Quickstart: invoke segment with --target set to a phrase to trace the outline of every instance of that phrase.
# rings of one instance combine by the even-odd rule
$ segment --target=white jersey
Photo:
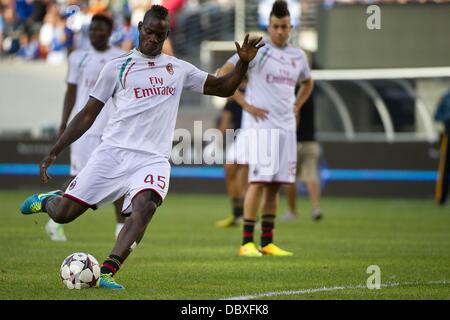
[[[244,110],[242,110],[241,125],[240,129],[247,129],[252,127],[255,122],[255,120],[253,116],[251,114]]]
[[[295,85],[311,77],[309,65],[305,53],[300,49],[287,44],[284,48],[277,47],[266,39],[265,46],[260,49],[254,59],[250,62],[248,72],[248,81],[245,94],[245,98],[248,103],[256,107],[266,109],[269,111],[267,120],[256,122],[250,119],[251,115],[243,116],[242,122],[246,127],[273,128],[278,128],[292,131],[296,131],[296,126],[294,110],[295,96]],[[236,54],[227,61],[235,65],[239,59],[238,55]],[[247,127],[246,121],[252,124]]]
[[[112,47],[107,50],[102,52],[93,49],[85,50],[76,50],[69,55],[69,68],[67,78],[67,83],[70,84],[77,85],[77,91],[73,114],[79,113],[86,104],[89,98],[90,91],[92,90],[97,80],[102,69],[106,63],[112,59],[124,54],[124,51],[116,47]],[[108,103],[103,109],[92,126],[85,134],[88,135],[92,135],[101,136],[108,120],[111,107]]]
[[[108,62],[103,69],[91,95],[91,96],[105,103],[111,96],[114,110],[103,134],[103,144],[109,145],[131,150],[162,156],[169,159],[172,147],[172,142],[178,108],[183,87],[202,94],[208,73],[200,70],[191,64],[177,58],[163,54],[153,57],[146,56],[135,49],[128,54]]]

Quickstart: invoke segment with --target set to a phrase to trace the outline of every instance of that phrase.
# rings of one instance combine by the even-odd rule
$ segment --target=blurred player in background
[[[312,207],[311,216],[314,221],[319,221],[322,217],[320,206],[320,180],[318,166],[320,151],[320,147],[315,136],[314,113],[314,100],[312,94],[300,110],[299,122],[297,128],[297,177],[307,188]],[[288,210],[283,219],[288,221],[298,219],[296,184],[288,184],[285,189],[287,198]]]
[[[260,38],[250,40],[247,34],[241,47],[236,41],[237,52],[240,59],[232,72],[222,77],[215,77],[182,60],[161,53],[163,45],[170,32],[168,10],[158,5],[153,5],[139,24],[139,48],[125,55],[106,63],[95,85],[85,106],[74,118],[40,165],[40,178],[45,184],[49,179],[47,172],[48,167],[53,164],[60,152],[83,135],[92,125],[107,101],[112,97],[115,108],[102,137],[102,142],[93,153],[87,164],[70,184],[63,197],[53,192],[32,195],[23,202],[20,209],[23,214],[46,212],[57,222],[68,223],[80,216],[89,208],[95,209],[98,205],[113,201],[125,196],[123,213],[129,215],[108,258],[103,262],[97,286],[112,289],[124,289],[113,278],[127,258],[140,242],[157,208],[163,201],[168,191],[170,175],[170,165],[169,160],[179,104],[183,88],[208,95],[215,95],[225,97],[232,95],[237,89],[247,71],[249,64],[263,45]]]
[[[224,167],[227,192],[232,204],[232,214],[226,218],[216,222],[216,226],[220,228],[226,228],[241,225],[243,218],[243,204],[248,182],[248,164],[236,154],[237,157],[232,158],[228,157]],[[241,128],[241,124],[244,111],[243,109],[235,99],[234,96],[241,95],[245,92],[246,80],[245,78],[233,97],[230,97],[227,101],[221,115],[219,122],[219,129],[225,137],[226,129],[230,129],[237,130]],[[229,72],[234,68],[233,64],[226,63],[218,75],[223,75]],[[230,148],[234,148],[235,146],[234,141]]]
[[[273,235],[279,190],[282,184],[291,184],[295,183],[296,157],[296,116],[311,93],[313,85],[308,62],[305,54],[301,49],[295,48],[288,43],[290,33],[292,29],[290,14],[286,2],[282,1],[275,1],[272,8],[268,29],[269,39],[265,41],[266,46],[258,52],[257,57],[250,63],[248,73],[248,82],[245,97],[236,99],[243,108],[253,116],[254,120],[251,127],[254,132],[275,132],[279,134],[279,147],[272,156],[271,160],[276,163],[279,170],[271,173],[265,173],[260,162],[249,162],[249,186],[245,196],[244,205],[244,218],[243,241],[239,251],[239,256],[258,257],[263,254],[277,256],[289,256],[293,254],[280,248],[273,243]],[[261,246],[259,251],[254,242],[254,230],[261,201],[263,199],[261,229]],[[262,150],[271,150],[270,139],[258,139],[249,146],[256,145],[257,150],[252,150],[252,154],[258,154]],[[296,98],[295,91],[296,84],[300,84],[300,89]],[[235,54],[228,62],[238,61]]]
[[[87,50],[75,50],[69,57],[68,75],[66,80],[67,84],[63,108],[62,118],[59,130],[60,137],[65,130],[72,111],[76,114],[84,107],[89,98],[89,94],[93,88],[104,65],[110,60],[123,54],[125,52],[116,47],[109,46],[108,42],[112,32],[113,24],[112,19],[102,14],[97,14],[92,17],[89,29],[89,37],[92,48]],[[70,170],[71,179],[61,188],[65,190],[70,182],[85,166],[90,156],[95,149],[101,142],[101,137],[104,129],[109,119],[112,106],[109,101],[100,113],[92,127],[79,139],[71,145],[70,154],[71,165]],[[45,229],[53,241],[66,241],[63,225],[55,222],[50,218]],[[119,199],[114,203],[117,223],[115,232],[116,238],[124,224],[125,219],[121,214],[121,210],[123,199]]]
[[[438,169],[438,178],[436,182],[435,199],[438,204],[442,205],[446,203],[449,191],[450,169],[449,141],[450,125],[450,91],[448,91],[442,98],[436,110],[435,119],[443,124],[444,128],[441,138],[440,147],[440,157]]]

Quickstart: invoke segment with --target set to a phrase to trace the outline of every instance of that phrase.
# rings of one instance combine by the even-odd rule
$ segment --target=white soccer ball
[[[65,286],[70,289],[81,289],[85,288],[94,287],[100,275],[100,267],[98,261],[91,255],[86,253],[78,252],[72,254],[65,258],[61,265],[60,272],[60,276]]]

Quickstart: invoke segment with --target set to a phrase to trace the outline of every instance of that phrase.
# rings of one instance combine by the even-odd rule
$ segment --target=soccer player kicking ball
[[[286,2],[277,0],[273,5],[270,17],[268,31],[270,40],[265,41],[266,45],[249,65],[247,90],[244,97],[238,98],[238,103],[248,112],[254,116],[255,121],[250,129],[257,134],[250,152],[249,167],[249,185],[244,202],[244,218],[243,241],[239,251],[239,256],[258,257],[263,255],[282,256],[290,256],[294,254],[280,248],[273,243],[273,235],[279,190],[281,185],[295,183],[296,160],[296,119],[302,106],[311,94],[313,83],[310,73],[309,64],[303,51],[288,44],[289,34],[292,29],[290,15]],[[255,244],[253,238],[256,219],[261,200],[263,200],[261,230],[261,246],[258,250]],[[274,151],[270,155],[274,170],[265,167],[258,157],[267,151]],[[272,143],[276,140],[264,138],[263,132],[267,133],[267,137],[271,137],[272,132],[278,133],[278,145]],[[301,86],[296,98],[294,91],[297,82]],[[236,55],[229,59],[229,63],[239,62]]]
[[[104,15],[96,14],[92,18],[89,28],[89,39],[93,49],[86,50],[75,50],[69,57],[69,62],[67,80],[67,89],[65,94],[62,118],[60,129],[60,134],[62,134],[66,128],[70,115],[74,109],[76,114],[84,107],[89,98],[89,94],[94,86],[99,75],[105,63],[116,57],[123,55],[125,52],[118,48],[109,46],[108,42],[113,28],[113,23],[112,19]],[[75,177],[86,164],[90,156],[96,147],[100,144],[102,134],[110,115],[112,111],[111,101],[108,101],[92,126],[83,136],[71,145],[70,155],[71,165],[70,172],[71,180]],[[50,218],[45,229],[53,241],[66,241],[63,225],[55,222]],[[125,221],[125,217],[121,216],[121,211],[123,199],[120,199],[114,202],[117,222],[115,234],[117,239],[118,234],[123,226]],[[70,179],[65,185],[64,189],[70,183]]]
[[[225,97],[230,96],[235,92],[247,71],[249,63],[264,44],[260,43],[262,38],[249,40],[249,35],[245,37],[242,47],[236,42],[237,54],[241,58],[232,72],[222,77],[215,77],[182,60],[161,53],[162,47],[169,34],[169,18],[167,8],[154,4],[138,25],[139,35],[139,47],[128,54],[106,63],[91,93],[87,104],[74,118],[40,165],[40,177],[43,182],[48,182],[47,170],[61,151],[82,136],[92,125],[108,99],[112,97],[115,109],[105,129],[102,142],[90,157],[87,164],[71,183],[63,196],[54,193],[36,194],[26,199],[21,206],[21,213],[28,214],[46,211],[52,219],[59,223],[67,223],[77,218],[87,210],[118,199],[125,195],[123,212],[130,215],[123,228],[109,257],[103,262],[97,286],[115,289],[124,289],[113,278],[122,264],[141,240],[149,223],[157,208],[162,202],[168,192],[170,169],[169,159],[179,103],[183,87],[208,95]]]

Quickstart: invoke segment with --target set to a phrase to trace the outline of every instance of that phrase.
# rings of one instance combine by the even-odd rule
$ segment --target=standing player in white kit
[[[67,88],[64,99],[64,104],[61,124],[60,125],[60,136],[66,128],[72,110],[76,114],[84,107],[103,67],[107,62],[125,53],[124,51],[116,47],[109,46],[109,41],[113,28],[113,23],[112,19],[104,15],[96,14],[92,18],[89,28],[89,38],[92,48],[87,50],[75,50],[69,57],[68,75],[66,80],[67,84]],[[72,179],[77,175],[86,164],[93,151],[101,142],[101,137],[112,110],[111,102],[107,102],[92,126],[86,133],[71,145],[70,154],[70,175]],[[50,218],[45,229],[53,241],[66,241],[63,225],[55,222]],[[114,202],[117,223],[115,233],[116,238],[124,224],[126,218],[121,215],[123,199],[120,199]],[[68,181],[62,189],[65,190],[70,181]]]
[[[250,257],[259,257],[263,254],[277,256],[289,256],[293,253],[284,250],[273,244],[273,234],[280,185],[295,183],[296,172],[296,118],[299,114],[300,109],[311,94],[313,86],[308,62],[305,54],[301,49],[291,46],[288,42],[290,33],[292,29],[290,13],[285,1],[277,1],[273,4],[268,28],[269,40],[265,41],[266,45],[249,65],[247,89],[245,95],[245,101],[238,101],[243,108],[255,117],[250,131],[256,132],[256,140],[250,137],[249,184],[244,202],[244,217],[243,240],[238,255]],[[259,249],[255,245],[253,237],[258,211],[263,198],[261,229],[261,245]],[[274,170],[267,170],[258,157],[263,152],[269,151],[275,146],[270,160]],[[264,132],[270,134],[275,132],[279,138],[279,144],[272,144],[274,140],[266,138],[260,134]],[[294,92],[296,84],[300,84],[300,89],[296,97]],[[229,62],[237,61],[236,55]],[[252,137],[252,132],[247,134]]]
[[[218,78],[209,74],[184,61],[161,53],[162,47],[169,34],[169,16],[166,8],[154,4],[139,24],[139,48],[133,50],[128,54],[108,62],[103,69],[86,105],[81,112],[76,115],[50,152],[42,161],[40,167],[40,177],[43,182],[48,182],[47,170],[61,151],[79,138],[93,123],[107,100],[112,97],[115,109],[105,129],[102,142],[92,155],[87,164],[69,186],[63,197],[54,193],[36,194],[29,197],[22,203],[20,209],[23,214],[47,212],[52,219],[60,223],[67,223],[77,218],[89,208],[95,208],[99,205],[116,200],[125,195],[123,212],[130,215],[119,235],[112,252],[102,265],[100,277],[96,286],[115,289],[123,289],[122,285],[116,283],[113,277],[128,256],[141,240],[154,213],[167,194],[170,175],[169,159],[172,147],[172,141],[180,98],[183,88],[208,95],[229,96],[235,92],[247,71],[249,63],[264,44],[260,44],[261,38],[250,40],[247,34],[241,47],[236,41],[237,52],[240,58],[233,72]]]

